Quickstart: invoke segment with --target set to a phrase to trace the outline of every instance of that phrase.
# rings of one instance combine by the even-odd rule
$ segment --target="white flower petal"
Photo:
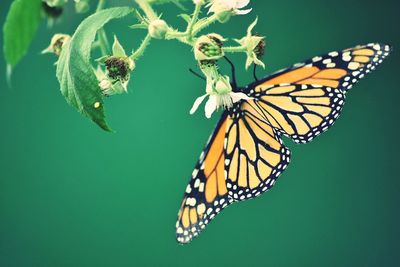
[[[207,96],[207,94],[204,95],[199,97],[195,100],[195,101],[190,111],[190,114],[194,114],[198,108],[199,106],[204,100]]]
[[[252,10],[252,8],[244,10],[235,10],[235,14],[238,15],[245,15],[251,12]]]
[[[213,114],[217,107],[217,100],[216,96],[210,96],[207,102],[206,101],[205,110],[205,115],[207,118],[211,118],[212,113]]]
[[[240,92],[234,92],[230,93],[230,95],[231,99],[232,97],[232,102],[235,103],[240,101],[241,100],[250,100],[251,98],[244,93]]]
[[[236,5],[235,3],[236,8],[242,8],[246,6],[250,3],[250,0],[236,0]],[[234,2],[231,0],[230,0],[230,1]]]

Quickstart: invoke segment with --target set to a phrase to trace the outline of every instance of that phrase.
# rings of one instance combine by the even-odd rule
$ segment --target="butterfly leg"
[[[236,89],[237,85],[235,70],[235,67],[233,63],[228,57],[224,56],[224,58],[228,63],[231,67],[232,77],[232,84]]]
[[[258,65],[254,64],[253,69],[253,76],[255,80],[255,81],[259,81],[258,77],[257,76],[257,66]]]
[[[194,75],[199,78],[203,80],[206,80],[206,78],[192,69],[190,67],[189,71]]]

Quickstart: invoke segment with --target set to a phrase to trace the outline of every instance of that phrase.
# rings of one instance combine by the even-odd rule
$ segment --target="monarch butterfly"
[[[184,194],[176,225],[177,242],[188,243],[201,232],[212,219],[223,209],[233,203],[257,197],[272,187],[279,176],[288,166],[291,156],[290,150],[283,144],[281,136],[285,135],[297,143],[307,143],[328,129],[337,119],[343,107],[347,91],[364,76],[376,68],[391,51],[391,46],[383,44],[374,43],[316,57],[275,73],[244,88],[235,87],[233,91],[242,91],[252,98],[238,102],[230,109],[224,111],[200,157]]]

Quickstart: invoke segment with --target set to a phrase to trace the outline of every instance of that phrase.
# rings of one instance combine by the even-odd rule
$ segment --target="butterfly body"
[[[232,203],[257,197],[272,187],[280,175],[287,167],[291,158],[290,150],[283,144],[281,137],[285,135],[297,143],[306,144],[331,127],[339,116],[345,102],[346,92],[365,75],[376,68],[390,52],[390,46],[381,44],[369,44],[316,57],[275,73],[259,81],[253,83],[241,89],[235,88],[247,94],[252,99],[239,101],[230,109],[223,112],[222,116],[201,155],[186,189],[176,225],[178,243],[188,243],[223,209]]]

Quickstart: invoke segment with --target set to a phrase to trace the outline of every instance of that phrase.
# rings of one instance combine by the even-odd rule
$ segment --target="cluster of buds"
[[[65,45],[69,42],[71,38],[70,35],[64,34],[55,34],[52,38],[50,44],[47,48],[42,51],[43,55],[45,53],[52,53],[56,55],[56,56],[60,56],[62,50]]]
[[[99,82],[99,86],[104,96],[109,96],[115,94],[121,94],[127,92],[127,88],[130,78],[130,73],[134,70],[135,66],[134,61],[130,57],[126,55],[125,51],[121,45],[116,37],[114,37],[113,52],[111,56],[105,56],[99,59],[98,58],[99,63],[105,66],[105,72],[99,67],[96,71],[96,75]]]
[[[233,104],[243,99],[248,99],[246,94],[238,92],[234,92],[228,76],[224,76],[219,73],[217,61],[224,56],[223,46],[224,38],[217,34],[210,34],[199,37],[196,43],[194,52],[196,60],[198,60],[200,68],[206,77],[206,94],[197,98],[190,112],[192,115],[197,109],[207,96],[209,98],[205,105],[205,114],[207,118],[210,118],[214,111],[220,108],[230,109],[233,105]]]

